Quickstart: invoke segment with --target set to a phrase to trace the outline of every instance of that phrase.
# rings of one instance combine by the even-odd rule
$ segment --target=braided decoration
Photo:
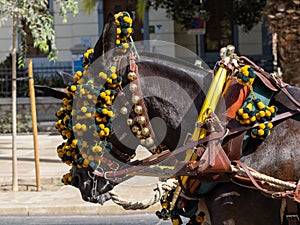
[[[260,123],[257,129],[252,129],[251,133],[251,137],[254,138],[263,139],[267,138],[270,134],[270,130],[274,125],[270,122],[272,118],[276,116],[277,108],[275,105],[270,106],[266,106],[260,99],[256,98],[253,89],[252,85],[256,77],[255,72],[254,74],[254,69],[248,65],[244,65],[240,70],[237,76],[237,80],[239,84],[250,87],[251,97],[247,99],[241,108],[236,111],[236,120],[240,122],[240,124],[245,125],[251,125],[257,122]]]
[[[87,70],[93,58],[94,50],[89,48],[83,55],[83,61],[82,63],[83,71],[77,71],[74,76],[74,83],[69,82],[66,88],[68,97],[62,100],[64,107],[62,107],[56,112],[57,120],[55,126],[57,130],[62,136],[65,141],[57,147],[57,153],[63,162],[70,166],[75,166],[78,168],[85,168],[89,167],[96,169],[102,161],[115,170],[115,165],[107,159],[103,158],[104,152],[109,152],[112,148],[112,144],[107,141],[107,137],[112,133],[112,120],[115,116],[115,111],[112,105],[114,99],[117,93],[115,89],[122,84],[122,77],[117,74],[116,64],[111,65],[106,71],[102,71],[95,77],[86,77]],[[132,21],[128,13],[123,12],[115,15],[115,20],[117,27],[117,31],[116,48],[123,53],[129,48],[129,42],[128,40],[133,32],[132,25]],[[72,177],[72,168],[67,174],[63,175],[62,181],[65,185],[71,183]],[[75,96],[84,102],[79,109],[72,108]],[[96,139],[90,143],[80,138],[84,136]],[[100,86],[95,84],[102,84]]]

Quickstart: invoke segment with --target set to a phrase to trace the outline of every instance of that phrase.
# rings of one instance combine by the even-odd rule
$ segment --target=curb
[[[126,210],[119,206],[114,204],[115,203],[110,202],[110,205],[103,206],[99,205],[92,205],[93,203],[90,205],[31,205],[10,205],[6,207],[2,205],[0,208],[0,216],[44,216],[49,215],[53,216],[58,215],[56,216],[77,215],[104,215],[108,216],[113,215],[118,215],[139,214],[150,213],[155,215],[156,211],[160,210],[160,205],[156,204],[152,206],[147,209],[141,210]]]

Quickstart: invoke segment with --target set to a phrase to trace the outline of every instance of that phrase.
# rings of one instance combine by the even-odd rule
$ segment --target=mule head
[[[96,203],[103,203],[110,197],[108,193],[117,184],[112,181],[99,176],[95,176],[93,173],[97,166],[91,166],[90,164],[83,166],[79,163],[79,159],[88,158],[83,156],[83,154],[77,144],[77,148],[72,146],[72,155],[74,152],[76,156],[71,160],[72,166],[72,179],[69,183],[80,190],[81,194],[83,200]],[[94,48],[93,54],[88,54],[88,61],[89,65],[88,69],[84,71],[85,77],[89,78],[89,76],[98,76],[100,71],[105,71],[106,67],[112,60],[114,56],[114,49],[116,48],[117,28],[114,15],[113,14],[109,14],[102,33]],[[60,90],[43,86],[38,88],[47,92],[55,98],[63,99],[65,105],[71,104],[68,110],[67,107],[63,108],[64,111],[60,113],[69,117],[62,116],[59,120],[64,122],[65,127],[69,126],[74,128],[76,121],[76,117],[72,117],[70,112],[74,110],[74,108],[79,109],[89,103],[84,103],[84,101],[77,101],[75,96],[79,96],[74,92],[70,92],[71,88],[73,85],[76,91],[76,75],[73,76],[64,72],[58,72],[58,74],[63,80],[66,85],[69,88],[67,93],[66,89]],[[69,137],[64,137],[64,139],[68,139],[67,145],[71,145],[74,136],[76,135],[74,130],[74,134],[69,134]],[[117,142],[110,139],[109,137],[108,140],[116,144]],[[93,144],[89,146],[93,146],[97,140],[92,140]],[[88,151],[92,151],[91,147],[88,147]],[[100,167],[104,171],[105,173],[105,168]],[[101,87],[98,84],[94,86]],[[111,161],[115,160],[113,158],[112,156]],[[61,132],[60,128],[57,129]],[[67,122],[68,119],[71,122]],[[79,140],[81,138],[75,138]],[[92,138],[100,138],[96,137]]]
[[[103,204],[106,201],[110,199],[110,195],[107,193],[114,188],[114,184],[104,178],[95,176],[90,168],[80,168],[80,169],[73,165],[72,170],[72,178],[71,185],[79,189],[83,200],[86,201],[90,202]]]
[[[113,182],[102,177],[97,176],[93,174],[94,168],[90,164],[88,168],[83,167],[79,168],[74,164],[72,172],[72,179],[71,184],[79,189],[81,193],[83,200],[87,201],[101,204],[110,198],[110,196],[108,193],[116,184]],[[93,76],[98,75],[100,71],[105,71],[106,65],[110,63],[114,55],[114,51],[116,44],[117,32],[116,34],[117,27],[115,22],[115,18],[113,14],[109,14],[107,18],[103,29],[102,34],[95,45],[93,55],[91,59],[90,64],[85,76]],[[102,165],[100,169],[105,170]]]

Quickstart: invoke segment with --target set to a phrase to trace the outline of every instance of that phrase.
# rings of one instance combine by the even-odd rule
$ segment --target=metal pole
[[[33,134],[34,148],[35,165],[36,177],[36,181],[37,191],[41,191],[40,174],[39,158],[38,143],[38,135],[37,124],[36,107],[35,96],[34,83],[33,76],[32,59],[28,59],[28,67],[29,85],[30,101],[31,105],[32,123]]]
[[[12,49],[12,100],[12,177],[12,190],[14,191],[18,191],[18,183],[17,152],[16,138],[17,134],[17,120],[16,116],[17,112],[17,102],[16,104],[17,98],[17,80],[16,82],[17,76],[16,60],[17,46],[17,33],[18,21],[17,12],[13,11],[13,26]]]

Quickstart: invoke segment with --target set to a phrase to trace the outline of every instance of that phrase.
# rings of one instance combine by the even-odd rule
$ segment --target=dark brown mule
[[[155,55],[142,56],[136,62],[138,67],[142,90],[144,94],[149,118],[154,119],[152,125],[154,132],[161,144],[171,150],[182,146],[187,134],[192,132],[207,89],[211,80],[211,75],[206,71],[167,57],[159,57]],[[260,143],[255,146],[256,151],[244,157],[246,164],[278,178],[296,181],[300,178],[299,147],[299,134],[298,134],[300,118],[299,114],[284,121],[277,121],[277,125],[272,129],[272,134],[265,143]],[[260,204],[256,209],[266,209],[270,212],[277,212],[280,202],[267,199],[259,193],[235,187],[241,201],[233,204],[234,218],[229,214],[232,212],[222,210],[223,206],[216,201],[214,197],[218,197],[220,192],[228,191],[227,187],[229,184],[220,184],[213,190],[207,199],[211,214],[213,224],[225,224],[220,216],[229,217],[238,224],[269,224],[268,218],[260,216],[256,217],[247,215],[247,199],[250,194],[252,199],[256,199],[254,203]],[[72,184],[79,188],[84,200],[94,202],[102,202],[102,196],[114,187],[117,183],[104,178],[91,176],[91,170],[74,168]],[[96,45],[94,57],[90,73],[102,71],[113,55],[113,49],[115,45],[115,26],[113,17],[111,17],[105,27],[102,35]],[[112,135],[111,140],[113,146],[128,156],[133,156],[139,142],[134,138],[129,138],[130,142],[126,144],[126,140],[119,140],[119,135]],[[271,102],[279,108],[279,114],[297,108],[286,95],[279,91],[273,97]],[[126,77],[128,70],[128,60],[124,57],[120,64],[119,74],[123,76],[124,86],[129,83]],[[287,85],[287,89],[293,97],[299,101],[300,89]],[[113,157],[121,166],[127,164],[128,160],[121,157],[119,153],[112,152]],[[114,130],[122,129],[124,121],[116,119],[114,126]],[[278,214],[275,214],[273,224],[279,224]],[[62,98],[65,94],[57,92],[53,92],[56,97]],[[284,140],[280,143],[282,148],[278,148],[278,140]],[[97,180],[96,187],[92,186],[95,178]],[[274,146],[271,149],[265,146]],[[161,126],[163,120],[165,125]],[[286,147],[283,142],[288,143]],[[244,207],[245,210],[238,210]],[[264,165],[262,169],[258,167]],[[245,202],[242,207],[241,202]],[[238,223],[247,220],[247,222]]]

